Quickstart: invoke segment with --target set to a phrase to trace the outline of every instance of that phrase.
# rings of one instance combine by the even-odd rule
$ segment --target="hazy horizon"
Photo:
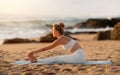
[[[33,0],[4,0],[0,1],[0,16],[34,16],[38,17],[41,16],[58,17],[82,17],[80,18],[85,17],[94,17],[92,18],[99,17],[105,17],[109,18],[114,17],[119,17],[120,11],[120,4],[119,6],[120,1],[118,0],[101,0],[103,1],[97,0],[35,0],[37,1]]]

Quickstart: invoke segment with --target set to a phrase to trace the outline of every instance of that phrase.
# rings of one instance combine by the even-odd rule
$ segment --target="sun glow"
[[[99,0],[91,0],[93,1],[85,0],[0,0],[0,16],[5,15],[18,15],[22,16],[20,15],[31,16],[61,16],[59,17],[64,16],[73,17],[90,16],[94,17],[101,16],[106,16],[110,17],[111,16],[115,16],[119,15],[120,11],[120,10],[119,6],[120,8],[119,2],[120,2],[119,0],[113,1],[115,0],[109,0],[109,4],[108,5],[108,0],[101,1]]]
[[[29,12],[27,11],[31,9],[29,8],[27,3],[26,0],[3,0],[1,1],[0,2],[0,15],[11,15],[12,14],[13,15],[26,14]]]

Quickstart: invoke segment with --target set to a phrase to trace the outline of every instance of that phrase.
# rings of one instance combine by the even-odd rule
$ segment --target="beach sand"
[[[28,60],[27,54],[31,51],[35,49],[41,48],[50,44],[51,43],[32,43],[14,44],[10,44],[0,45],[0,75],[120,75],[120,41],[114,40],[105,40],[101,41],[93,40],[93,37],[97,34],[75,34],[70,36],[77,38],[80,41],[78,41],[83,49],[85,50],[87,56],[87,60],[111,60],[112,62],[112,64],[106,65],[91,65],[73,64],[62,64],[44,65],[19,65],[9,64],[17,60]],[[36,55],[38,58],[42,58],[59,55],[67,54],[71,53],[67,51],[62,49],[61,46],[58,46],[53,49],[43,52],[36,54]]]

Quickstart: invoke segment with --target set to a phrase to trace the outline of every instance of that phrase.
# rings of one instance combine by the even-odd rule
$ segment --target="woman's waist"
[[[69,50],[73,53],[77,51],[82,51],[80,50],[84,51],[83,50],[82,48],[79,48],[75,49]]]
[[[71,54],[75,55],[79,56],[77,55],[84,57],[86,57],[86,55],[83,49],[80,48],[78,49]]]

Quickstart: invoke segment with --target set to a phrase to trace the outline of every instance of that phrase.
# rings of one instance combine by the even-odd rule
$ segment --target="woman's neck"
[[[64,35],[58,35],[57,38],[59,38],[63,36]]]

